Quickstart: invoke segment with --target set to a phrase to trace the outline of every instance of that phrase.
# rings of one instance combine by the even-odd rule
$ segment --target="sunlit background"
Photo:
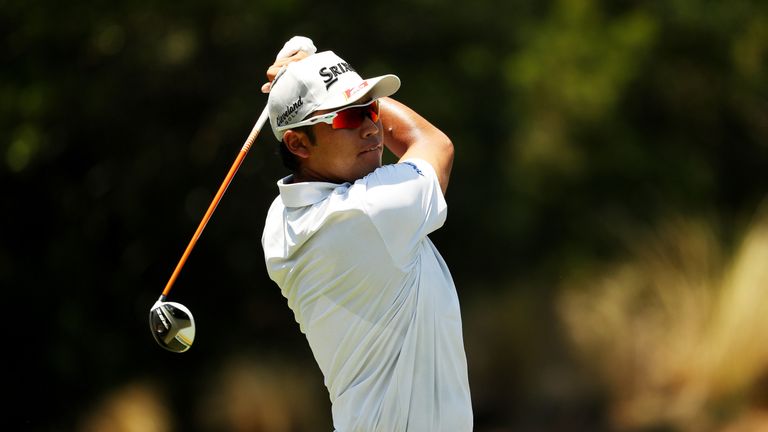
[[[392,1],[359,3],[283,1],[0,1],[0,185],[2,194],[0,272],[4,311],[4,430],[101,432],[256,431],[332,431],[329,397],[305,340],[278,289],[267,277],[259,240],[267,208],[277,193],[275,181],[286,174],[275,154],[276,142],[268,131],[257,140],[169,296],[193,310],[197,324],[196,344],[185,354],[172,354],[154,344],[146,318],[267,99],[259,90],[275,54],[292,35],[310,36],[320,50],[335,50],[364,76],[395,72],[404,83],[397,95],[452,137],[457,156],[447,197],[450,211],[446,226],[431,236],[450,266],[459,292],[477,431],[598,431],[743,432],[768,430],[768,73],[768,2],[683,0],[633,1],[562,0]]]

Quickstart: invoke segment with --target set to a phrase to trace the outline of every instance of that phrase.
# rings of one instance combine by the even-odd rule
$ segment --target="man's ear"
[[[283,141],[289,151],[298,157],[304,159],[308,158],[310,155],[309,147],[312,145],[306,133],[292,130],[287,130],[284,134]]]

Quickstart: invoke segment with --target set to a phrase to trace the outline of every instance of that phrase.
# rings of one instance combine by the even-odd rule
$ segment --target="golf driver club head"
[[[161,297],[152,307],[150,311],[149,320],[150,328],[155,339],[160,346],[170,351],[179,353],[187,351],[191,346],[194,340],[195,334],[195,326],[194,319],[190,311],[184,306],[175,302],[164,302]]]

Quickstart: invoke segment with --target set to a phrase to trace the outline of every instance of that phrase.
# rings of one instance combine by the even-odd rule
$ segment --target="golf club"
[[[265,107],[254,126],[199,225],[166,285],[160,297],[151,308],[149,316],[150,328],[154,338],[161,347],[174,352],[184,352],[188,350],[194,341],[195,333],[195,321],[189,309],[179,303],[166,301],[168,295],[182,268],[201,235],[217,206],[243,161],[268,117],[268,111]]]

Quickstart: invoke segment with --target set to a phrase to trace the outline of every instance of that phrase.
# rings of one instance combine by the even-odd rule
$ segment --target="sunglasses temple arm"
[[[243,146],[220,187],[188,245],[166,285],[160,297],[160,301],[165,301],[173,285],[178,277],[192,250],[196,244],[217,206],[254,142],[264,124],[268,118],[268,110],[266,106],[251,131]]]

